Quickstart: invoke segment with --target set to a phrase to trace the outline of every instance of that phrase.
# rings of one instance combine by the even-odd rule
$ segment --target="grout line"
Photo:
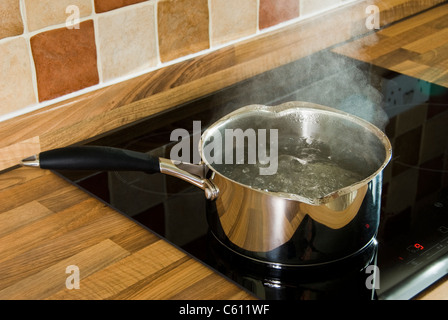
[[[97,70],[99,79],[99,83],[100,85],[103,81],[102,63],[101,60],[99,42],[99,32],[98,28],[99,24],[98,19],[98,13],[96,13],[95,3],[94,0],[90,0],[92,10],[90,16],[93,22],[94,28],[95,44],[96,48],[97,60]]]
[[[91,16],[93,21],[94,27],[95,42],[97,58],[97,69],[99,80],[99,84],[103,83],[103,70],[101,56],[100,48],[99,35],[99,26],[98,15],[95,11],[93,0],[91,0],[92,2],[93,7],[92,16]]]
[[[158,6],[159,0],[155,0],[153,1],[154,5],[154,21],[155,29],[154,27],[155,33],[156,45],[157,61],[156,66],[157,64],[157,66],[162,64],[161,59],[159,41],[158,22]]]
[[[25,0],[18,0],[20,1],[19,6],[20,6],[20,10],[23,22],[24,30],[23,34],[28,33],[28,26],[26,13]]]
[[[209,40],[209,48],[215,47],[213,45],[213,40],[212,42],[213,37],[212,36],[213,30],[212,23],[213,25],[212,16],[212,0],[208,0],[208,6],[209,24],[208,28]]]
[[[39,97],[38,92],[37,77],[35,64],[31,47],[30,39],[31,37],[29,33],[28,26],[26,9],[25,0],[20,0],[19,4],[23,22],[24,30],[23,34],[22,35],[26,42],[27,49],[29,60],[30,65],[31,79],[33,87],[35,102],[30,106],[34,106],[39,104]]]

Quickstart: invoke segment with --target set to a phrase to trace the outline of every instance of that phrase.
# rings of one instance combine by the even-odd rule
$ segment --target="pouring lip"
[[[303,202],[312,205],[321,205],[329,203],[334,199],[360,189],[371,181],[383,171],[390,161],[392,157],[392,146],[390,140],[383,131],[373,124],[364,119],[349,113],[329,107],[309,102],[299,101],[292,101],[274,106],[269,106],[258,104],[247,105],[228,114],[218,120],[207,128],[201,136],[198,147],[202,160],[210,169],[213,173],[218,175],[239,185],[257,192],[260,192],[270,196],[275,196],[286,199]],[[336,114],[366,128],[376,136],[384,147],[385,155],[383,162],[375,171],[360,181],[336,190],[317,198],[310,198],[291,193],[271,191],[265,189],[255,188],[226,177],[217,170],[208,161],[204,156],[204,151],[203,147],[207,136],[218,127],[231,119],[248,112],[257,111],[265,112],[274,116],[279,116],[293,110],[301,109],[318,110],[327,113]]]

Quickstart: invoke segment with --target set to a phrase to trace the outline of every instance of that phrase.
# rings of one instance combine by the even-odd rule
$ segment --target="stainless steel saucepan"
[[[25,159],[22,165],[58,170],[86,170],[159,172],[178,177],[204,190],[210,209],[207,214],[210,230],[221,243],[237,253],[264,263],[291,266],[305,266],[323,264],[339,260],[357,253],[374,241],[378,229],[382,171],[391,159],[391,145],[385,134],[371,123],[349,114],[330,108],[306,102],[289,102],[276,106],[250,105],[237,110],[220,119],[202,134],[198,149],[202,160],[200,164],[179,163],[173,159],[157,158],[144,153],[106,147],[88,146],[62,148],[43,152],[38,155]],[[242,142],[247,147],[238,155],[235,148],[230,150],[227,146],[234,146],[238,147]],[[255,152],[258,157],[257,163],[248,165],[247,160]],[[241,141],[228,134],[230,132],[246,133]],[[275,173],[260,174],[269,167],[276,169]],[[248,132],[256,132],[254,147]],[[277,140],[269,140],[260,133],[269,133]],[[267,152],[257,153],[259,148],[265,148]]]

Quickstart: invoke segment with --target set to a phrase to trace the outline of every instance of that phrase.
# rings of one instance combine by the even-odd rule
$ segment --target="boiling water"
[[[322,197],[337,190],[363,180],[365,176],[352,170],[349,163],[341,163],[334,160],[329,147],[320,142],[305,138],[297,139],[284,139],[282,144],[278,148],[278,158],[270,161],[278,161],[278,169],[276,174],[270,175],[259,175],[259,168],[264,165],[258,164],[242,164],[224,165],[217,167],[218,171],[228,178],[243,184],[259,189],[272,192],[284,192],[294,194],[308,198],[313,199]]]

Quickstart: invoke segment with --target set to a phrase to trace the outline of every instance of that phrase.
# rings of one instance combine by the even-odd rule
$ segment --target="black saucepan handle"
[[[78,147],[70,147],[55,149],[43,152],[39,154],[39,165],[41,169],[64,170],[90,170],[113,171],[140,171],[148,173],[155,173],[160,172],[160,165],[159,158],[145,153],[116,148],[99,146],[80,146]]]

